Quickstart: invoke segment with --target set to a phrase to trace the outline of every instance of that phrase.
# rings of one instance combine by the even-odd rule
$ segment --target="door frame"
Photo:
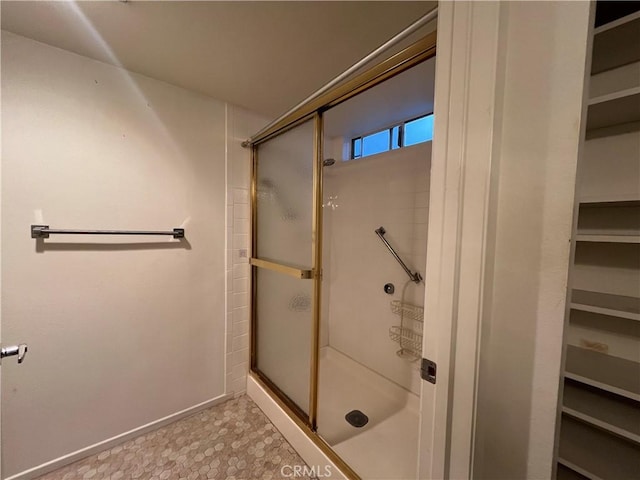
[[[486,474],[486,448],[500,438],[500,449],[491,453],[510,457],[504,450],[518,433],[505,427],[517,414],[516,426],[530,425],[525,450],[519,445],[520,465],[535,478],[552,475],[554,426],[561,371],[561,333],[564,319],[575,184],[575,168],[580,149],[580,130],[584,117],[583,96],[590,2],[540,4],[536,22],[531,23],[531,5],[517,2],[440,2],[438,15],[439,51],[436,70],[434,143],[432,158],[429,230],[427,250],[424,355],[437,362],[437,385],[422,382],[420,453],[419,479],[472,478]],[[512,333],[512,313],[503,303],[526,300],[547,307],[529,314],[537,328],[536,337],[529,340]],[[504,410],[513,400],[495,389],[521,378],[531,382],[532,409],[521,411],[522,402]],[[539,256],[534,262],[516,264],[520,253],[510,241],[512,232],[540,235]],[[532,350],[525,359],[533,368],[525,376],[519,366],[523,359],[513,359],[514,368],[502,368],[506,358],[494,355],[506,341]],[[526,201],[541,211],[539,224],[528,225],[521,212],[509,210],[516,201]],[[537,98],[546,93],[555,103],[552,110],[537,109]],[[534,153],[522,139],[523,131],[546,147]],[[528,176],[518,176],[520,167],[539,166]],[[535,190],[541,184],[554,194],[547,198]],[[506,418],[502,425],[493,426],[491,414]],[[524,292],[513,299],[508,298],[520,288]],[[537,279],[538,289],[527,289]],[[554,50],[549,44],[563,46]]]
[[[0,359],[0,479],[4,478],[2,472],[2,407],[2,362]],[[1,208],[0,210],[0,296],[2,291],[2,254],[1,256],[2,248],[2,219]],[[2,163],[0,160],[0,204],[1,206],[2,190]],[[2,310],[0,307],[0,347],[2,344]],[[0,114],[0,146],[1,144],[1,116]],[[2,303],[0,297],[0,305]],[[0,106],[1,104],[1,98],[0,100]]]
[[[436,384],[421,382],[421,420],[418,479],[472,478],[480,336],[487,274],[487,257],[491,255],[489,240],[491,203],[496,185],[490,181],[496,167],[493,159],[496,93],[499,88],[497,65],[499,50],[500,2],[440,2],[438,15],[439,53],[436,60],[434,126],[428,232],[423,355],[437,364]]]

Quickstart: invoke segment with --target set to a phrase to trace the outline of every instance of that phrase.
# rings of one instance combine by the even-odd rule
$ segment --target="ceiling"
[[[135,1],[3,1],[1,5],[2,29],[151,77],[245,107],[271,117],[279,115],[340,73],[435,6],[436,2],[385,2],[371,1],[290,2]]]

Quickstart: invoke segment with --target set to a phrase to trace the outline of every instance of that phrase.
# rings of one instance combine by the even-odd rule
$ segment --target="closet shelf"
[[[564,464],[564,460],[560,459],[558,462],[558,466],[556,480],[583,480],[588,477],[580,474],[574,470]]]
[[[594,98],[589,101],[587,121],[587,130],[592,130],[640,121],[640,87],[635,87]]]
[[[640,62],[634,62],[629,64],[591,76],[590,81],[589,94],[588,98],[590,99],[603,96],[612,93],[629,89],[640,86]]]
[[[594,29],[594,35],[599,35],[615,28],[621,27],[637,20],[640,19],[640,12],[635,12],[607,23],[600,26]]]
[[[563,404],[562,413],[619,436],[640,444],[640,405],[634,402],[615,395],[602,392],[590,387],[582,386],[577,383],[567,380],[564,387]]]
[[[559,462],[571,469],[591,479],[626,479],[637,478],[640,449],[633,443],[569,417],[563,415],[559,451]]]
[[[565,377],[575,381],[601,389],[633,400],[640,401],[640,363],[569,345],[567,348]]]
[[[640,235],[612,234],[606,234],[600,233],[596,234],[588,233],[578,233],[575,237],[578,242],[610,243],[625,243],[640,244]]]
[[[594,30],[592,65],[591,73],[595,74],[634,62],[640,60],[640,50],[637,45],[637,40],[640,36],[640,12],[635,12],[631,14],[614,21],[601,26]]]
[[[640,321],[640,298],[574,289],[572,292],[571,309],[577,310]]]
[[[639,436],[611,424],[604,422],[597,418],[583,413],[577,410],[572,409],[568,407],[562,407],[563,414],[608,432],[630,440],[636,443],[640,443],[640,438]]]
[[[634,86],[634,87],[621,90],[610,93],[592,98],[588,102],[589,107],[598,105],[605,104],[612,102],[616,100],[632,98],[640,93],[640,86]]]
[[[587,471],[574,463],[567,460],[561,457],[558,458],[558,463],[576,474],[578,474],[571,478],[580,478],[578,479],[586,478],[590,480],[604,480],[599,477],[594,475],[590,472]]]
[[[636,206],[640,206],[640,194],[620,194],[616,195],[596,196],[585,196],[580,199],[580,205],[590,208],[609,207]]]

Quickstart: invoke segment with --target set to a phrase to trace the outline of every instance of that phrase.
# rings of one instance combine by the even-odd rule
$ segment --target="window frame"
[[[378,129],[374,131],[351,138],[349,148],[349,158],[346,160],[356,160],[386,152],[406,148],[405,141],[406,124],[434,115],[433,112],[408,119],[385,128]],[[365,155],[363,151],[364,147],[364,138],[372,136],[386,131],[388,132],[389,142],[386,150],[376,153]],[[393,130],[398,127],[398,145],[394,147],[393,142]],[[356,156],[356,143],[359,142],[359,146],[360,154]],[[426,140],[407,146],[413,146],[433,140]]]

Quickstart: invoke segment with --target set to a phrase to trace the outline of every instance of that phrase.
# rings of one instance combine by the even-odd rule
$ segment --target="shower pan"
[[[260,386],[306,437],[348,478],[392,478],[414,478],[417,473],[420,378],[419,363],[421,344],[417,336],[409,342],[406,333],[422,334],[420,312],[425,290],[420,271],[424,273],[430,146],[420,145],[389,153],[394,160],[375,159],[343,163],[340,149],[332,149],[331,132],[326,132],[351,99],[363,99],[368,92],[407,76],[413,68],[421,68],[420,75],[434,76],[435,36],[434,32],[356,77],[336,86],[314,101],[300,106],[285,119],[252,139],[252,228],[251,381]],[[381,210],[381,219],[371,218],[385,195],[391,198],[391,207]],[[410,226],[398,222],[401,216],[412,215]],[[390,281],[396,285],[395,293],[382,287]],[[375,317],[367,328],[364,314]],[[388,226],[389,232],[377,230],[381,222]]]

